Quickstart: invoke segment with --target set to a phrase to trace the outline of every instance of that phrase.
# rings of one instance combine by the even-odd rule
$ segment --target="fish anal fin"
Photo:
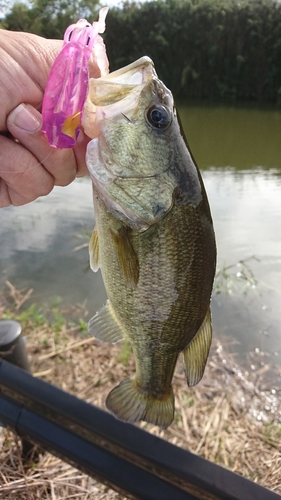
[[[117,256],[119,267],[122,275],[123,275],[126,285],[130,288],[136,288],[138,282],[139,274],[139,268],[138,259],[135,251],[130,240],[129,235],[130,229],[126,227],[121,227],[118,231],[114,231],[110,229],[110,231],[115,248]]]
[[[191,387],[197,384],[202,378],[207,360],[212,339],[212,334],[211,317],[210,308],[208,308],[206,315],[202,324],[195,336],[187,347],[183,351],[185,371],[188,385]]]
[[[94,316],[88,323],[88,329],[89,333],[93,335],[96,339],[104,343],[110,343],[114,344],[124,339],[124,335],[122,330],[114,316],[114,311],[113,313],[109,300]]]
[[[106,406],[116,417],[124,421],[132,423],[137,422],[142,420],[159,426],[164,429],[168,427],[172,423],[174,416],[174,395],[171,387],[168,394],[158,398],[153,397],[140,389],[136,384],[134,378],[128,378],[123,381],[108,394],[106,401]]]
[[[90,268],[95,272],[97,272],[100,266],[99,263],[99,247],[98,232],[96,227],[95,227],[91,236],[89,244]]]

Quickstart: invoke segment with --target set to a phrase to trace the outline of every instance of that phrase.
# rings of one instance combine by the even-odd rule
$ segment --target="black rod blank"
[[[22,335],[22,331],[20,323],[14,320],[0,320],[0,357],[13,364],[30,372],[30,367],[25,347],[25,340]]]
[[[120,422],[111,415],[37,378],[6,361],[0,360],[0,420],[21,436],[27,438],[95,478],[130,498],[148,500],[280,500],[281,496],[221,467],[150,434],[130,424]]]

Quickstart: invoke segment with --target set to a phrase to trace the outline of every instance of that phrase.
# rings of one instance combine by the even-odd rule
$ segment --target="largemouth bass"
[[[208,202],[201,176],[185,142],[178,120],[171,93],[158,78],[151,59],[144,57],[128,66],[98,79],[91,79],[88,96],[84,110],[83,126],[88,136],[93,138],[88,146],[86,160],[93,183],[94,205],[96,224],[90,243],[90,260],[93,271],[101,270],[109,302],[89,321],[89,332],[102,342],[116,342],[125,338],[130,340],[136,363],[136,376],[124,380],[110,392],[106,400],[107,408],[117,417],[127,422],[147,421],[166,429],[171,424],[174,414],[174,397],[171,383],[179,353],[183,353],[186,377],[189,387],[197,384],[203,375],[212,338],[210,300],[215,270],[216,250],[214,231]]]

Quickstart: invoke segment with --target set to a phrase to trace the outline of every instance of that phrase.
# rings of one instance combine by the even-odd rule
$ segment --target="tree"
[[[18,31],[26,31],[50,38],[62,38],[66,28],[71,24],[75,23],[81,18],[86,18],[91,22],[97,18],[98,8],[98,0],[32,0],[30,7],[23,3],[15,3],[11,10],[6,16],[4,21],[6,29]]]

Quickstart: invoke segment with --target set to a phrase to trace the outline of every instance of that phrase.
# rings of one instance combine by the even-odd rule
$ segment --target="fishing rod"
[[[69,463],[75,467],[130,498],[149,500],[236,500],[279,500],[280,496],[234,473],[193,454],[130,424],[119,421],[108,413],[44,381],[33,376],[26,371],[4,360],[0,360],[0,421],[10,428],[21,437],[34,443]]]

